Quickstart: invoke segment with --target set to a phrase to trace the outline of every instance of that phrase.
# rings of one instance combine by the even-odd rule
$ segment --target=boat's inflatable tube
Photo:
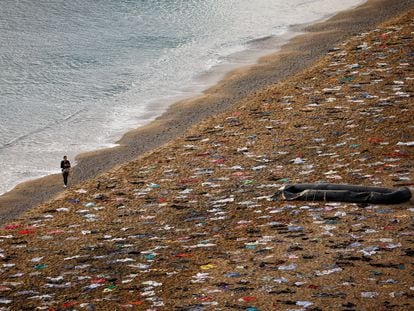
[[[344,202],[361,203],[384,204],[396,204],[405,202],[411,199],[411,191],[406,187],[395,189],[372,187],[342,184],[316,183],[318,184],[291,184],[283,186],[275,195],[273,199],[277,200],[279,196],[288,201],[298,200],[305,201],[329,201]]]

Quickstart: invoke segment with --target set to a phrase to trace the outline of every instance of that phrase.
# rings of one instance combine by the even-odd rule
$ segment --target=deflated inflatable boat
[[[410,189],[406,187],[395,189],[359,186],[355,185],[321,183],[319,184],[294,184],[286,185],[278,191],[272,199],[277,200],[280,195],[284,200],[293,201],[291,200],[312,201],[329,201],[344,202],[361,203],[384,204],[396,204],[408,201],[411,197]]]

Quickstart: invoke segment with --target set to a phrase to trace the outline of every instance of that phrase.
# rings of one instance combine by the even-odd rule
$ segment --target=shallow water
[[[208,84],[216,81],[223,66],[254,62],[255,52],[243,58],[239,52],[260,49],[267,45],[260,38],[285,38],[293,25],[316,21],[363,2],[359,0],[223,0],[168,0],[148,1],[144,0],[66,1],[61,0],[45,1],[20,0],[16,1],[2,1],[0,8],[0,136],[0,193],[7,191],[22,181],[58,172],[61,158],[65,153],[72,159],[80,152],[111,146],[128,130],[146,124],[162,113],[174,99],[189,97],[206,88]]]

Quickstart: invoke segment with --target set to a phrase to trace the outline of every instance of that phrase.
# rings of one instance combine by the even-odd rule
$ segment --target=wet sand
[[[224,111],[246,97],[267,86],[282,80],[308,67],[327,52],[334,44],[355,33],[366,31],[383,21],[402,12],[406,11],[413,6],[413,1],[403,1],[382,0],[371,1],[353,10],[341,13],[325,22],[313,25],[305,28],[306,34],[296,37],[283,47],[280,52],[262,58],[257,65],[232,71],[218,84],[205,91],[202,96],[179,102],[171,106],[166,113],[147,126],[128,133],[119,141],[120,147],[82,154],[77,157],[78,164],[73,170],[70,180],[72,186],[122,164],[160,146],[183,133],[190,126],[208,117]],[[3,223],[36,205],[52,198],[63,191],[61,175],[51,175],[36,180],[23,183],[15,187],[12,191],[0,196],[0,222]]]

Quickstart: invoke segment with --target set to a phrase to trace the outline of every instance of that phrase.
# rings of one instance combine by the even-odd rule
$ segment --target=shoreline
[[[396,3],[390,0],[379,1],[371,0],[361,5],[348,11],[341,12],[323,22],[310,25],[304,28],[305,33],[293,38],[277,52],[260,58],[257,64],[233,70],[215,85],[204,91],[202,95],[175,103],[168,108],[166,112],[148,125],[128,132],[117,142],[119,146],[107,149],[83,153],[76,157],[77,163],[73,170],[70,182],[75,185],[145,154],[181,135],[191,126],[210,116],[223,112],[245,98],[270,85],[281,81],[294,74],[306,69],[322,56],[336,43],[340,42],[354,33],[363,31],[374,27],[380,23],[398,15],[413,6],[412,1],[404,1]],[[62,191],[60,173],[21,183],[12,190],[0,196],[0,222],[4,222],[41,203],[49,200]]]

